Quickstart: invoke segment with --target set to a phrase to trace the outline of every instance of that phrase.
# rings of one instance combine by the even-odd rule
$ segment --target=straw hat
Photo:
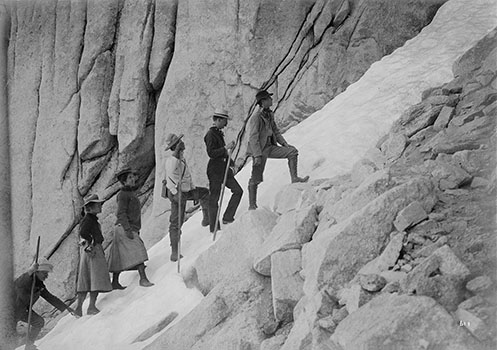
[[[177,134],[171,133],[167,136],[166,141],[166,147],[165,149],[166,151],[170,149],[176,145],[181,139],[184,135],[185,134],[180,134],[179,136],[175,135]]]
[[[225,109],[216,109],[213,115],[213,117],[224,118],[229,120],[230,118],[229,114],[228,113]]]
[[[83,205],[85,206],[91,203],[100,203],[104,202],[104,200],[100,200],[97,194],[91,194],[84,198],[84,203]]]

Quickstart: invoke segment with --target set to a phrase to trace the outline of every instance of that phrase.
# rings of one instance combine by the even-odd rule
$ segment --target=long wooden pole
[[[221,191],[220,200],[219,198],[218,208],[216,213],[216,217],[214,230],[213,237],[213,241],[215,241],[219,222],[219,218],[222,204],[224,195],[228,172],[230,167],[230,163],[231,159],[232,150],[231,148],[228,152],[227,162],[225,170],[224,175]]]
[[[8,350],[14,349],[14,337],[15,331],[13,319],[14,318],[13,267],[13,242],[11,208],[10,155],[10,146],[8,114],[8,53],[10,29],[10,13],[8,8],[8,4],[0,0],[0,165],[0,266],[2,266],[2,271],[0,274],[0,348]]]
[[[36,271],[34,271],[32,277],[32,283],[31,288],[30,299],[28,315],[28,326],[26,336],[26,340],[25,349],[27,349],[29,337],[29,335],[31,328],[32,306],[33,306],[34,292],[36,281]],[[38,261],[39,254],[40,240],[40,236],[38,236],[35,257],[35,262],[37,265]]]

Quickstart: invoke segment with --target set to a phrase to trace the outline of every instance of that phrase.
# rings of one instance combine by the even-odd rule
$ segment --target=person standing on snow
[[[73,316],[77,316],[75,311],[58,298],[50,293],[43,282],[48,278],[48,274],[53,271],[53,265],[49,263],[47,259],[41,258],[38,263],[34,263],[27,272],[19,276],[14,282],[15,296],[15,322],[19,321],[28,322],[31,296],[31,290],[33,282],[33,275],[34,273],[35,283],[33,297],[33,306],[40,297],[43,298],[53,306],[61,311],[69,311]],[[38,314],[31,309],[31,324],[26,345],[26,350],[35,350],[38,348],[33,344],[44,325],[44,319]]]
[[[102,210],[102,202],[96,194],[91,194],[85,198],[83,208],[84,212],[84,216],[80,224],[80,230],[79,234],[81,240],[80,261],[76,292],[78,301],[75,312],[78,316],[82,316],[82,305],[88,292],[90,295],[90,302],[87,311],[87,315],[94,315],[100,312],[95,305],[99,292],[108,292],[113,290],[110,280],[107,264],[102,246],[104,239],[97,216]]]
[[[229,118],[228,113],[224,110],[214,112],[212,117],[214,125],[209,130],[204,138],[206,146],[207,153],[210,159],[207,168],[207,174],[209,181],[209,188],[210,192],[209,203],[210,225],[210,233],[214,232],[218,209],[218,205],[223,183],[225,171],[229,160],[230,164],[228,171],[225,186],[231,189],[232,195],[223,216],[222,223],[227,224],[233,222],[235,214],[243,194],[243,190],[235,178],[231,166],[234,166],[233,160],[228,159],[228,150],[232,150],[235,146],[235,142],[232,141],[226,146],[222,129],[227,126]]]
[[[145,266],[144,262],[148,260],[148,255],[144,244],[139,235],[139,231],[141,227],[141,208],[139,200],[135,192],[137,188],[136,185],[137,177],[135,171],[129,168],[125,168],[117,173],[116,177],[123,186],[117,196],[117,218],[112,245],[109,252],[108,260],[109,272],[113,273],[112,284],[113,289],[124,289],[125,287],[119,284],[119,276],[122,271],[131,270],[138,270],[140,278],[139,285],[143,287],[150,287],[155,285],[148,280],[145,271]]]
[[[252,171],[248,186],[249,198],[249,210],[253,210],[257,208],[256,200],[257,196],[257,187],[263,180],[263,174],[267,158],[274,158],[279,159],[284,158],[288,158],[288,165],[292,183],[301,182],[308,182],[309,175],[302,178],[297,175],[298,151],[294,146],[289,145],[281,134],[274,120],[274,113],[270,108],[273,102],[272,95],[265,90],[262,90],[256,93],[256,101],[259,106],[259,110],[251,116],[248,122],[248,139],[247,156],[252,156]]]
[[[181,232],[181,223],[179,221],[179,215],[184,222],[186,203],[187,200],[199,201],[201,206],[203,215],[202,226],[209,226],[208,200],[209,196],[209,189],[202,187],[195,187],[192,180],[191,174],[183,155],[186,146],[182,140],[183,134],[178,136],[172,133],[166,137],[166,151],[171,150],[172,154],[166,159],[165,170],[165,175],[167,190],[167,195],[171,205],[170,221],[169,230],[171,249],[170,261],[176,261],[183,256],[178,257],[178,248]],[[181,209],[179,203],[178,183],[181,190]]]

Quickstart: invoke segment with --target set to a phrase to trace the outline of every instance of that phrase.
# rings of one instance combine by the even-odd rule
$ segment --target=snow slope
[[[349,171],[354,163],[387,132],[391,125],[407,107],[420,101],[421,92],[427,88],[437,86],[449,81],[453,78],[451,70],[453,62],[476,42],[497,25],[497,0],[451,0],[442,7],[430,25],[423,29],[421,33],[390,55],[375,63],[361,79],[321,109],[285,134],[288,141],[300,150],[300,172],[313,178],[330,177]],[[140,343],[130,344],[138,335],[173,311],[179,312],[178,320],[196,306],[203,297],[198,291],[186,287],[181,276],[176,273],[176,265],[169,261],[169,240],[168,236],[149,250],[148,276],[156,285],[150,288],[137,287],[138,277],[136,272],[122,273],[121,283],[129,287],[125,290],[100,295],[97,305],[101,310],[100,314],[76,319],[69,315],[62,318],[54,329],[36,344],[42,350],[125,350],[140,349],[154,340],[156,336]],[[187,274],[196,257],[212,243],[211,236],[206,228],[200,227],[200,215],[196,215],[184,224],[182,244],[185,257],[182,261],[182,273]],[[260,185],[258,205],[271,206],[275,195],[283,185],[290,182],[285,160],[269,160],[265,174],[265,182]],[[236,177],[242,186],[246,187],[250,173],[250,164]],[[247,207],[246,194],[238,213],[244,212]]]

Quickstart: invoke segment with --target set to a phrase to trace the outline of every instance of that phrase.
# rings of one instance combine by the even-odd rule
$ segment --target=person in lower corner
[[[270,108],[272,105],[272,95],[265,90],[257,91],[256,99],[259,109],[249,118],[248,125],[248,139],[247,156],[252,156],[252,171],[248,186],[249,200],[249,210],[253,210],[257,208],[257,187],[263,180],[263,174],[266,162],[268,158],[274,158],[279,159],[284,158],[288,158],[288,166],[292,183],[308,181],[309,176],[301,177],[297,176],[298,150],[293,146],[289,145],[281,134],[274,120],[274,113]]]
[[[146,274],[144,262],[148,260],[148,255],[144,244],[139,234],[141,227],[141,208],[139,199],[135,192],[137,188],[137,176],[135,171],[130,168],[125,168],[118,172],[116,176],[118,180],[123,186],[117,196],[117,218],[112,245],[109,250],[108,262],[109,272],[113,274],[112,281],[112,285],[113,289],[122,289],[126,288],[119,283],[119,276],[122,271],[133,270],[138,270],[140,278],[139,285],[143,287],[150,287],[154,285],[149,280]]]
[[[110,280],[107,264],[102,246],[104,239],[97,216],[102,210],[102,202],[96,194],[91,194],[85,198],[83,206],[84,216],[80,224],[80,261],[76,292],[77,290],[77,305],[75,312],[78,316],[82,316],[82,305],[88,292],[90,295],[90,300],[87,315],[94,315],[99,313],[96,302],[99,293],[109,292],[113,290]]]
[[[166,158],[165,171],[165,175],[167,190],[167,195],[171,205],[170,221],[169,230],[171,249],[170,261],[177,261],[182,255],[178,256],[178,248],[181,232],[181,226],[185,215],[186,201],[189,200],[199,201],[201,206],[203,215],[202,226],[209,226],[209,211],[208,207],[209,189],[202,187],[195,187],[192,180],[191,174],[183,155],[185,149],[185,145],[181,138],[185,135],[176,135],[172,133],[166,137],[166,151],[171,150],[171,155]],[[179,199],[178,186],[181,190],[181,203],[179,203]],[[181,215],[181,223],[178,221]]]
[[[235,214],[241,200],[243,194],[243,190],[235,178],[232,168],[234,164],[232,160],[228,158],[228,150],[232,150],[235,146],[235,142],[233,141],[226,145],[222,129],[227,126],[229,118],[228,113],[224,110],[219,110],[214,113],[212,117],[213,121],[213,126],[209,129],[204,138],[206,146],[207,153],[210,159],[207,168],[207,174],[209,181],[209,188],[210,192],[209,203],[210,225],[210,231],[214,232],[218,209],[218,204],[223,184],[225,171],[229,160],[230,164],[227,175],[225,186],[231,190],[232,194],[229,202],[222,219],[223,224],[233,223]]]
[[[38,262],[33,264],[26,272],[18,277],[14,282],[15,298],[15,322],[19,321],[28,322],[30,308],[31,290],[33,282],[33,278],[35,278],[35,285],[33,295],[33,306],[40,297],[43,298],[53,306],[61,311],[69,311],[73,316],[77,316],[74,310],[68,306],[61,300],[49,292],[44,283],[48,277],[49,273],[53,271],[53,265],[49,263],[47,259],[41,258]],[[34,343],[38,336],[44,325],[44,320],[41,316],[31,309],[31,327],[28,326],[29,333],[25,349],[30,350],[36,350],[37,348]]]

